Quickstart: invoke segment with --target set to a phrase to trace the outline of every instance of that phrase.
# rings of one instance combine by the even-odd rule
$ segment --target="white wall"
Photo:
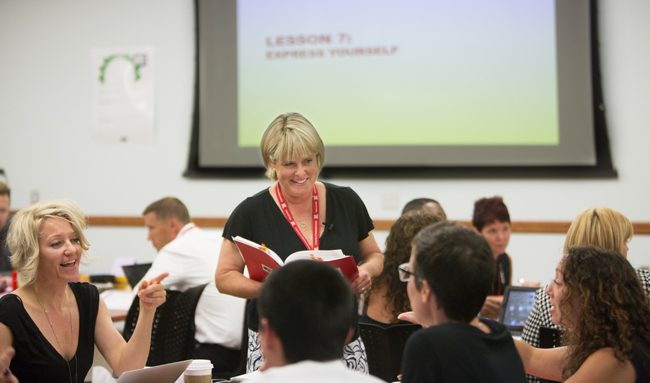
[[[147,204],[166,195],[175,195],[185,202],[194,216],[226,216],[244,198],[269,185],[269,181],[189,180],[181,177],[187,160],[193,99],[194,59],[193,0],[123,0],[106,2],[82,0],[61,0],[49,2],[34,0],[0,0],[0,168],[5,168],[12,190],[12,208],[27,206],[31,191],[39,191],[41,199],[70,198],[81,204],[89,215],[138,215]],[[470,220],[474,200],[484,196],[503,195],[514,220],[571,221],[580,209],[596,206],[609,206],[623,213],[633,221],[650,221],[650,205],[647,201],[650,130],[650,51],[647,44],[650,39],[650,3],[646,0],[601,1],[600,10],[603,83],[614,163],[620,178],[609,180],[553,180],[503,179],[481,180],[332,180],[352,187],[364,198],[373,219],[392,219],[398,216],[400,207],[413,197],[430,196],[441,201],[450,219]],[[156,139],[152,144],[101,145],[92,141],[90,127],[91,92],[90,49],[96,47],[134,46],[151,45],[155,48],[156,70]],[[560,256],[564,235],[513,234],[509,250],[513,258],[515,278],[548,281]],[[155,253],[143,228],[109,228],[95,227],[88,230],[92,254],[100,259],[82,271],[106,272],[115,256],[134,257],[141,261],[151,260]],[[650,265],[650,236],[637,236],[630,245],[630,260],[636,267]],[[397,198],[397,208],[385,208],[381,200],[387,196]],[[386,233],[377,233],[381,243]]]

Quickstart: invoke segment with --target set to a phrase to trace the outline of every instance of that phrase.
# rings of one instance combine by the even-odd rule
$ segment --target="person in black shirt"
[[[11,221],[11,216],[9,215],[10,203],[10,188],[4,183],[0,181],[0,272],[13,270],[10,260],[10,254],[6,240],[8,231]]]
[[[164,287],[160,282],[168,273],[163,274],[141,284],[139,289],[140,309],[136,328],[128,344],[114,326],[105,303],[94,285],[79,282],[79,264],[90,257],[87,253],[89,244],[83,232],[87,225],[83,212],[77,204],[68,200],[51,200],[37,203],[20,210],[13,219],[8,236],[8,241],[12,254],[12,264],[19,273],[22,284],[18,289],[0,298],[0,350],[15,349],[15,354],[10,363],[10,369],[0,373],[6,375],[12,373],[23,382],[71,382],[83,383],[87,373],[92,365],[95,345],[118,376],[125,371],[143,368],[147,360],[155,311],[166,299]]]
[[[511,233],[509,212],[501,197],[497,196],[490,198],[483,198],[475,201],[472,223],[474,227],[486,240],[490,246],[491,250],[496,261],[496,273],[493,281],[489,298],[485,302],[481,312],[482,316],[494,319],[498,317],[505,287],[512,284],[512,261],[510,257],[506,252]]]
[[[510,334],[503,324],[484,318],[478,318],[479,312],[489,292],[496,268],[494,258],[487,242],[475,231],[451,222],[442,222],[423,229],[413,240],[410,262],[399,267],[401,280],[408,282],[407,289],[416,322],[425,328],[414,333],[407,341],[402,361],[402,383],[459,382],[526,382],[524,369]]]
[[[371,277],[379,275],[383,267],[383,258],[372,231],[374,227],[366,208],[361,199],[352,189],[323,182],[317,180],[324,161],[325,150],[321,139],[314,127],[305,117],[297,113],[279,115],[268,127],[261,140],[261,151],[268,177],[277,183],[244,200],[231,214],[224,228],[222,245],[215,277],[216,286],[220,292],[251,300],[247,309],[249,334],[247,373],[259,369],[263,361],[258,336],[258,321],[256,301],[262,283],[243,276],[245,263],[232,240],[236,235],[264,245],[284,259],[294,252],[313,249],[328,250],[341,249],[345,255],[353,256],[359,268],[359,277],[351,283],[352,292],[358,295],[371,290]],[[367,359],[364,346],[357,331],[343,352],[345,361],[351,369],[367,373]]]

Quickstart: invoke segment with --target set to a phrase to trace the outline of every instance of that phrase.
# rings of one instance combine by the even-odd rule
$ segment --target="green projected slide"
[[[547,1],[495,0],[420,1],[406,0],[400,2],[379,0],[355,1],[353,8],[347,0],[310,1],[294,0],[281,2],[239,0],[237,9],[238,47],[238,146],[250,148],[258,147],[263,133],[272,119],[281,113],[299,111],[315,125],[327,147],[346,146],[493,145],[497,146],[520,145],[551,146],[560,144],[554,2]]]

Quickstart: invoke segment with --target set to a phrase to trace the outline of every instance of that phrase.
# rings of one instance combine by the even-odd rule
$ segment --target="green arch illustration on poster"
[[[145,64],[138,64],[134,62],[134,57],[124,54],[122,55],[111,55],[103,59],[103,64],[100,68],[100,74],[99,78],[100,82],[104,83],[105,79],[105,71],[109,63],[115,59],[120,58],[125,59],[133,64],[134,68],[134,81],[138,81],[140,78],[140,72],[139,74],[140,67]]]

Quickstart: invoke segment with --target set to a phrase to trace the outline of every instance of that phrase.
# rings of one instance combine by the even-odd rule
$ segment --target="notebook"
[[[188,360],[165,364],[157,366],[125,372],[117,379],[117,383],[174,383],[183,373],[187,367],[191,364],[192,360]]]
[[[520,336],[526,321],[535,303],[535,295],[539,287],[506,286],[505,290],[499,318],[499,322],[506,326],[513,336]]]
[[[122,268],[129,284],[131,288],[135,287],[140,280],[144,277],[146,273],[149,269],[153,263],[142,263],[144,264],[139,264],[124,266]]]

